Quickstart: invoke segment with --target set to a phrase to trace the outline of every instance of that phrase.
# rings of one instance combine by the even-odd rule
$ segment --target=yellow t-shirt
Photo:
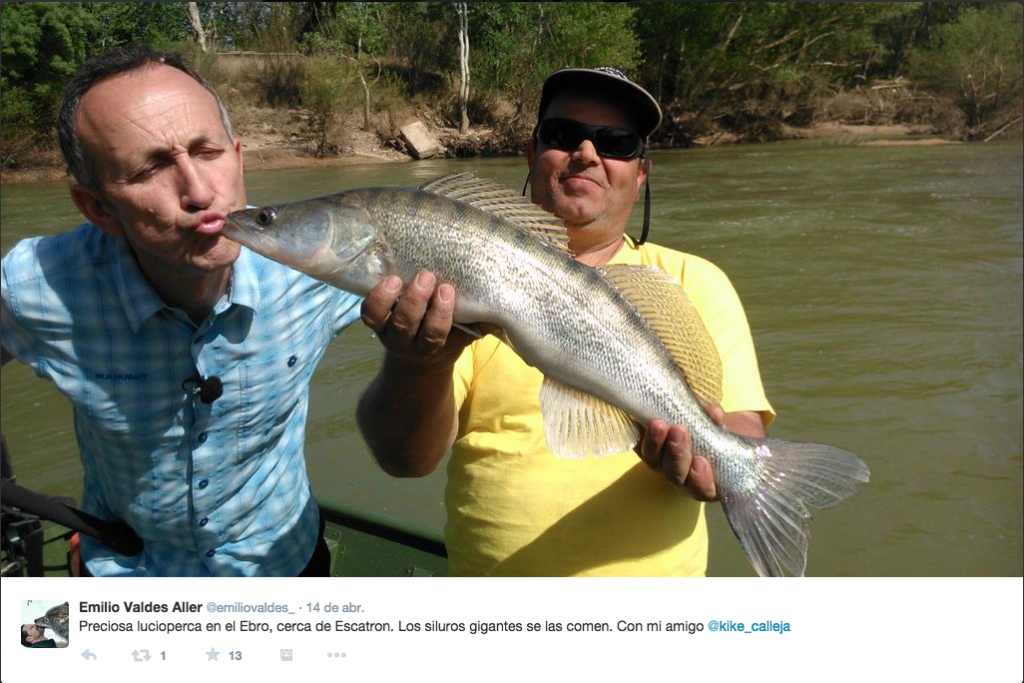
[[[471,344],[457,362],[454,373],[455,397],[459,409],[459,430],[448,465],[446,538],[450,575],[503,575],[552,576],[575,575],[637,576],[660,575],[689,576],[705,574],[707,561],[707,536],[703,504],[668,483],[662,474],[652,471],[632,452],[578,460],[555,457],[547,447],[538,403],[543,373],[525,364],[513,350],[490,335]],[[736,292],[723,272],[705,259],[648,244],[638,247],[627,240],[610,264],[657,265],[682,285],[705,322],[721,356],[723,368],[723,408],[727,411],[748,410],[760,412],[766,425],[774,415],[764,395],[748,325]]]

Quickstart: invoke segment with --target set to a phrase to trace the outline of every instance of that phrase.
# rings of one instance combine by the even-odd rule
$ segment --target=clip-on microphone
[[[211,404],[223,395],[223,384],[219,377],[215,376],[201,377],[189,378],[183,381],[181,386],[184,391],[198,396],[203,403],[208,405]]]

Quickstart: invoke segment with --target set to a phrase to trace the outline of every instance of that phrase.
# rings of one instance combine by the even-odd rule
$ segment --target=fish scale
[[[298,202],[231,213],[223,230],[227,236],[262,254],[343,289],[363,296],[388,275],[398,275],[407,284],[423,269],[454,286],[458,294],[454,317],[457,323],[487,323],[500,326],[515,352],[546,375],[540,398],[549,450],[558,455],[572,457],[625,451],[634,446],[639,427],[657,418],[689,428],[695,453],[709,458],[724,512],[747,557],[761,576],[805,573],[810,514],[806,506],[829,507],[856,493],[856,485],[868,481],[868,468],[857,456],[832,446],[737,435],[718,427],[710,418],[679,363],[634,300],[617,287],[611,266],[602,271],[575,261],[564,248],[564,231],[551,216],[495,183],[463,174],[443,177],[420,188],[364,188]],[[631,271],[630,276],[663,287],[655,273]]]

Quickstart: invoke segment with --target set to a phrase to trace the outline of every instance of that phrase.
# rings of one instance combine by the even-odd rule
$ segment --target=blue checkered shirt
[[[84,471],[83,509],[105,519],[119,519],[130,525],[146,543],[142,554],[132,557],[120,555],[94,540],[82,539],[82,555],[93,575],[295,576],[307,565],[317,540],[319,513],[308,481],[303,454],[310,379],[329,342],[359,316],[360,298],[321,283],[243,248],[233,268],[230,289],[198,328],[182,311],[168,307],[151,287],[123,239],[110,237],[89,223],[60,236],[23,240],[2,260],[2,345],[54,384],[73,403],[75,428]],[[197,376],[221,378],[224,394],[210,405],[182,387],[183,380]]]

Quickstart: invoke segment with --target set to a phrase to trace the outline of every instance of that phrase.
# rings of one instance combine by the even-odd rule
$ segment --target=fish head
[[[315,277],[321,277],[342,270],[373,243],[373,232],[369,217],[359,197],[345,193],[284,204],[232,212],[226,219],[223,231],[227,237],[266,257],[302,271]]]

